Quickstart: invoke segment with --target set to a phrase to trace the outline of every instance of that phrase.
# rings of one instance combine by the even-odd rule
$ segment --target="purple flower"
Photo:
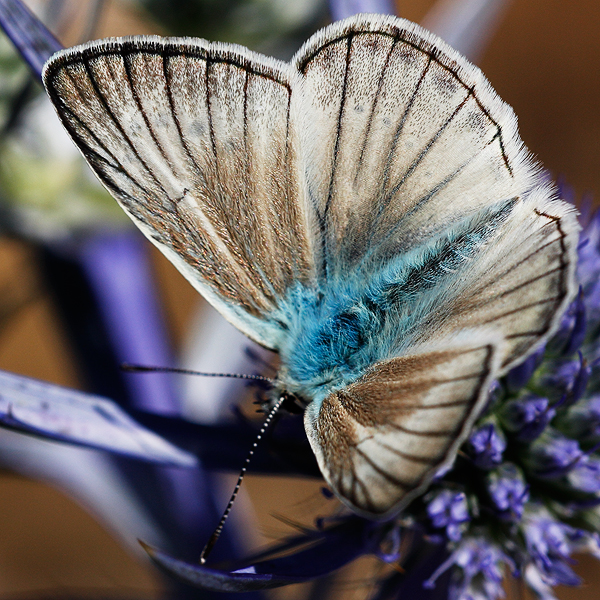
[[[446,535],[449,540],[454,541],[459,541],[462,535],[463,524],[470,520],[470,517],[466,495],[462,492],[455,492],[448,489],[444,489],[437,492],[426,497],[427,507],[427,513],[432,523],[435,528],[446,528]]]
[[[532,441],[538,437],[552,420],[556,413],[555,409],[551,406],[548,398],[533,395],[529,395],[522,398],[510,401],[504,405],[500,413],[503,425],[508,431],[513,432],[519,441],[528,442]]]
[[[597,322],[600,317],[600,213],[596,212],[590,219],[580,236],[580,241],[578,251],[578,278],[582,287],[585,306],[586,306],[588,321]]]
[[[394,524],[383,538],[375,551],[375,553],[380,560],[389,564],[397,562],[401,557],[402,536],[400,527],[396,524]]]
[[[585,289],[584,301],[586,306],[587,314],[587,320],[597,324],[600,319],[600,278],[596,279],[591,279]]]
[[[468,442],[470,451],[471,458],[476,466],[482,469],[488,470],[501,463],[503,453],[506,448],[506,441],[503,435],[493,423],[488,423],[472,432]]]
[[[573,405],[580,400],[587,386],[591,372],[591,369],[580,352],[577,359],[566,361],[556,366],[552,369],[551,373],[544,377],[540,383],[542,387],[551,398],[561,399],[567,406]]]
[[[586,316],[586,308],[584,300],[583,289],[580,287],[579,293],[576,299],[569,307],[562,317],[561,324],[551,343],[548,347],[551,353],[561,353],[565,355],[569,355],[579,350],[585,338],[587,321]]]
[[[525,504],[529,499],[529,487],[525,481],[521,472],[513,463],[505,463],[495,470],[489,473],[487,479],[487,484],[488,492],[493,503],[498,512],[501,519],[506,520],[519,520],[522,516]]]
[[[550,585],[576,585],[580,584],[580,579],[573,571],[569,565],[571,555],[583,546],[589,543],[590,534],[582,530],[576,529],[553,518],[546,509],[539,508],[525,517],[522,529],[526,544],[529,559],[538,570],[542,581]]]
[[[536,476],[547,478],[556,478],[564,475],[577,464],[577,463],[584,455],[577,440],[570,439],[551,429],[548,430],[530,446],[524,459],[526,465]]]
[[[553,587],[544,581],[542,572],[538,569],[534,563],[530,562],[523,570],[523,578],[531,590],[533,590],[536,596],[540,600],[558,600],[554,592]]]
[[[535,371],[541,363],[543,359],[545,351],[545,346],[542,346],[537,350],[522,363],[509,371],[506,376],[506,383],[510,391],[514,391],[519,390],[528,382]]]
[[[600,395],[596,395],[581,401],[569,409],[569,411],[560,419],[559,426],[562,432],[571,437],[591,443],[595,443],[600,440]]]
[[[477,537],[465,537],[451,555],[434,573],[424,584],[425,588],[430,589],[434,587],[437,579],[447,570],[453,568],[453,573],[448,596],[449,600],[491,600],[504,597],[502,585],[505,564],[514,570],[514,562],[495,544],[490,542],[487,537],[482,535]]]
[[[148,554],[157,565],[189,584],[208,590],[223,592],[245,592],[268,589],[306,581],[326,575],[364,554],[373,553],[379,540],[376,529],[369,521],[355,517],[349,517],[330,524],[322,529],[314,530],[306,529],[302,534],[289,538],[279,545],[260,554],[252,561],[244,563],[233,570],[223,570],[181,560],[146,544],[142,544]]]
[[[567,476],[568,481],[573,488],[589,493],[595,493],[600,492],[600,458],[584,455],[569,472]]]

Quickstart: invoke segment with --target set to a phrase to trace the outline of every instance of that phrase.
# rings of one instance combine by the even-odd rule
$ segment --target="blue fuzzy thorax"
[[[513,206],[514,201],[506,201],[486,212],[465,220],[435,239],[430,239],[420,247],[381,262],[383,266],[371,263],[370,267],[358,266],[351,274],[330,275],[320,287],[310,288],[298,284],[290,289],[273,318],[282,328],[280,351],[281,359],[279,386],[308,402],[320,402],[333,391],[346,386],[358,378],[374,363],[396,356],[429,338],[433,321],[439,323],[445,316],[439,312],[449,298],[455,298],[471,261],[494,234]]]
[[[289,296],[289,344],[280,351],[285,371],[282,375],[288,390],[308,399],[323,399],[335,387],[343,385],[355,379],[371,364],[379,359],[381,336],[386,320],[385,309],[371,300],[369,292],[355,282],[347,282],[334,290],[321,292],[301,287],[296,288]]]
[[[285,389],[309,401],[321,402],[330,393],[354,381],[375,363],[398,354],[418,338],[422,331],[420,324],[427,320],[431,307],[440,304],[445,288],[426,280],[432,269],[426,268],[420,273],[417,265],[398,258],[367,283],[357,275],[335,280],[327,289],[319,290],[298,286],[289,292],[285,306],[285,314],[281,320],[288,328],[285,345],[280,349],[282,366],[280,380]],[[434,253],[425,263],[439,258],[439,253]],[[456,255],[453,262],[465,259]]]

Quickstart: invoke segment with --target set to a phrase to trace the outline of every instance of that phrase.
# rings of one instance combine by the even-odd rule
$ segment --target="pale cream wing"
[[[489,386],[495,374],[499,359],[494,336],[472,333],[469,342],[460,342],[428,352],[395,358],[375,364],[356,382],[329,395],[320,406],[314,402],[305,411],[305,426],[310,443],[325,478],[342,501],[358,512],[372,518],[386,518],[400,511],[425,489],[437,472],[451,464],[459,447],[485,403]]]
[[[292,86],[296,75],[288,65],[233,45],[211,44],[202,40],[137,37],[94,42],[58,53],[45,65],[44,83],[62,121],[94,171],[144,233],[152,240],[211,303],[248,336],[269,347],[277,347],[278,327],[266,318],[293,281],[312,287],[315,279],[314,257],[308,233],[313,229],[313,217],[304,202],[303,184],[298,165],[298,141],[291,123]]]
[[[559,325],[563,313],[576,294],[575,274],[578,226],[574,211],[563,202],[538,202],[533,212],[526,203],[518,203],[510,217],[489,244],[476,253],[457,277],[452,277],[447,286],[447,293],[440,300],[423,331],[424,336],[442,337],[460,329],[482,327],[495,329],[503,334],[505,342],[499,374],[503,373],[533,350],[553,333]]]
[[[516,118],[511,108],[496,95],[480,70],[434,35],[405,20],[377,15],[360,15],[332,25],[308,40],[293,60],[303,77],[303,116],[302,145],[305,156],[309,195],[315,205],[325,239],[329,273],[340,274],[362,266],[366,274],[392,256],[431,242],[475,214],[525,194],[539,183],[539,174],[518,138]]]

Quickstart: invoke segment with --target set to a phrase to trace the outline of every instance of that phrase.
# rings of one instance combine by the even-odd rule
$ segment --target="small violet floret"
[[[555,430],[549,428],[527,449],[524,461],[528,467],[536,476],[549,479],[561,477],[574,468],[584,455],[578,441],[566,437]]]
[[[568,564],[571,554],[578,549],[580,539],[586,537],[587,533],[555,520],[546,510],[541,508],[533,511],[525,517],[522,528],[524,535],[529,558],[538,570],[543,581],[550,585],[578,585],[581,581]]]
[[[554,417],[556,413],[555,409],[551,406],[548,398],[538,396],[529,393],[529,395],[508,402],[503,406],[501,414],[502,423],[507,430],[514,434],[518,441],[526,442],[530,442],[537,438],[544,430]]]
[[[425,589],[432,589],[435,585],[436,580],[448,569],[452,569],[453,573],[448,596],[449,600],[493,600],[504,597],[502,583],[504,572],[504,564],[514,570],[514,562],[496,545],[483,536],[478,537],[465,537],[449,557],[424,584]]]
[[[462,524],[470,520],[470,517],[466,495],[462,492],[458,492],[447,489],[435,492],[426,497],[427,505],[427,512],[432,524],[436,528],[445,528],[447,538],[452,541],[458,541],[462,535]]]
[[[529,487],[526,483],[520,470],[513,463],[504,463],[501,467],[489,473],[487,477],[487,489],[495,509],[501,519],[506,520],[519,520],[522,516],[524,510],[525,504],[529,499]]]
[[[469,446],[471,458],[476,466],[482,469],[488,470],[498,465],[502,462],[503,453],[506,448],[506,441],[503,435],[493,423],[488,423],[473,431],[469,438]]]

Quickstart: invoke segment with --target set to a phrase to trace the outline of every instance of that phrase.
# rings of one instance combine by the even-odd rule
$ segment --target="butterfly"
[[[573,298],[578,226],[574,209],[560,200],[518,137],[516,115],[495,93],[481,71],[434,35],[407,20],[363,13],[314,33],[288,64],[238,46],[188,38],[132,37],[92,42],[56,53],[45,66],[44,83],[61,121],[98,177],[142,231],[222,315],[255,342],[279,353],[281,365],[273,391],[273,402],[286,392],[304,405],[305,430],[323,476],[340,499],[354,511],[369,518],[386,519],[402,510],[450,465],[487,401],[489,384],[538,348],[557,328],[562,312]]]

